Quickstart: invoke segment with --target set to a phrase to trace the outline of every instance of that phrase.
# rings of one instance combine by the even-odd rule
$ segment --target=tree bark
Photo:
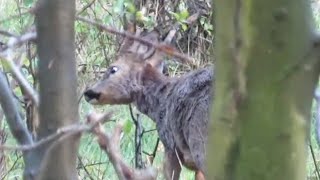
[[[36,15],[37,30],[38,36],[37,41],[38,45],[39,65],[40,102],[40,107],[39,111],[40,117],[40,121],[38,135],[40,139],[54,133],[58,128],[78,122],[78,111],[76,90],[77,86],[76,69],[75,55],[74,34],[75,4],[75,0],[39,0]],[[68,180],[77,179],[76,164],[79,137],[72,137],[60,143],[48,152],[49,144],[43,148],[39,148],[36,152],[39,157],[40,172],[35,174],[37,179],[56,180]]]
[[[233,179],[242,180],[256,179],[263,180],[297,180],[306,179],[306,146],[313,93],[319,76],[320,64],[313,52],[313,34],[312,19],[309,2],[304,0],[289,0],[273,1],[257,0],[253,1],[237,0],[218,0],[214,2],[215,8],[216,55],[217,59],[216,69],[215,100],[212,109],[212,117],[211,130],[209,136],[210,140],[208,153],[212,154],[208,159],[209,172],[208,177],[215,180],[229,180]]]

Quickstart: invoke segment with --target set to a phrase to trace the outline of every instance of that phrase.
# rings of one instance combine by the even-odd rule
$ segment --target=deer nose
[[[101,95],[101,93],[93,91],[94,90],[90,89],[84,92],[84,96],[86,101],[89,102],[93,100],[94,100],[98,101]]]

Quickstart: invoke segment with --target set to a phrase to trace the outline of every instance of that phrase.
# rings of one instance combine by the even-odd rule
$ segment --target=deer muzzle
[[[88,103],[93,104],[98,104],[100,96],[101,96],[101,93],[97,92],[93,91],[95,90],[89,89],[85,91],[84,94],[85,99]]]

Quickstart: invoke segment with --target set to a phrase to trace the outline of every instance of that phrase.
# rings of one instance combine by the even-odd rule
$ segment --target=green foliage
[[[213,26],[210,22],[208,18],[204,17],[201,17],[200,20],[200,22],[206,32],[211,36],[214,34],[212,34],[213,32]]]
[[[26,7],[31,7],[33,5],[34,1],[35,0],[24,0],[23,3]]]
[[[119,39],[114,35],[102,32],[92,26],[77,21],[75,22],[76,40],[76,56],[79,70],[83,66],[87,67],[84,73],[78,71],[78,89],[79,95],[87,85],[89,86],[102,75],[103,69],[114,60],[115,54],[119,44]],[[139,23],[142,23],[146,28],[153,28],[156,24],[154,15],[149,15],[145,9],[137,9],[132,0],[116,0],[108,1],[97,1],[79,15],[99,21],[106,25],[114,27],[117,29],[122,29],[123,14],[129,17],[135,14]],[[78,170],[80,179],[89,179],[89,175],[94,179],[117,179],[113,168],[106,155],[99,147],[94,136],[86,134],[81,139],[81,144],[78,154],[81,160],[78,161]],[[114,119],[117,123],[120,121],[124,123],[124,134],[121,140],[121,149],[123,157],[129,165],[134,166],[134,156],[135,152],[134,147],[134,125],[129,114],[128,107],[124,106],[116,106],[94,107],[85,102],[82,98],[79,104],[79,108],[81,120],[83,122],[87,113],[94,109],[99,111],[114,110],[115,114]],[[24,166],[20,152],[5,152],[7,174],[5,179],[22,179],[22,173]],[[34,17],[28,13],[20,17],[8,20],[0,23],[0,29],[2,29],[16,34],[20,34],[26,31],[33,23]],[[2,0],[0,3],[0,21],[5,18],[18,14],[19,7],[17,6],[16,1],[8,0]],[[186,30],[186,20],[190,15],[184,3],[180,3],[177,12],[169,11],[173,18],[182,25],[183,30]],[[142,147],[145,152],[152,153],[158,136],[156,130],[144,135],[142,141]],[[161,169],[164,157],[164,152],[163,147],[160,143],[153,166],[157,168]],[[200,22],[206,32],[212,35],[213,27],[208,18],[202,17]],[[16,142],[10,134],[5,121],[0,121],[1,127],[3,127],[8,136],[6,144],[14,145]],[[147,117],[143,116],[142,120],[145,130],[150,130],[155,128],[155,124]],[[36,0],[25,0],[20,3],[22,13],[28,8],[34,6]],[[37,66],[38,59],[34,58],[31,65],[29,57],[23,57],[23,67]],[[189,180],[193,179],[193,173],[183,167],[182,176],[180,179]],[[310,176],[314,174],[315,170],[311,157],[308,160],[308,169]],[[76,0],[78,10],[92,1],[90,0]],[[311,143],[316,149],[318,155],[320,151],[316,144],[314,137],[314,128],[311,128]],[[115,122],[108,122],[104,125],[108,132],[112,132]],[[33,83],[32,75],[28,72],[23,72],[30,83]],[[14,93],[22,100],[22,94],[19,88],[15,88]],[[6,71],[9,71],[4,61],[2,61],[1,68]],[[170,67],[174,75],[178,70],[176,63],[174,67]],[[0,35],[0,41],[7,42],[9,39]],[[143,160],[147,163],[147,155],[143,153]],[[314,125],[314,116],[312,116],[312,125]],[[36,52],[33,46],[31,51]],[[161,175],[158,179],[164,179]],[[10,73],[8,78],[12,79]]]
[[[189,13],[187,9],[184,9],[179,12],[170,12],[170,14],[172,14],[177,21],[177,23],[178,21],[184,31],[187,29],[186,21],[189,16]]]

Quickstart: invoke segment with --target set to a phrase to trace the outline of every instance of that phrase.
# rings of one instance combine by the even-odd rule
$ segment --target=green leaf
[[[133,13],[132,14],[136,12],[136,8],[134,4],[131,2],[126,2],[124,5],[129,13]]]
[[[185,20],[189,17],[189,13],[187,9],[184,9],[184,10],[180,12],[180,16],[181,20]]]
[[[124,123],[123,127],[123,131],[125,134],[129,134],[132,128],[133,124],[130,120],[126,120]]]
[[[23,63],[22,61],[23,65],[25,65],[27,68],[30,64],[30,60],[29,62],[28,58],[24,57],[26,58],[23,58]]]
[[[182,22],[181,26],[184,32],[185,31],[187,30],[187,25],[183,23]]]
[[[137,20],[141,20],[145,17],[144,16],[142,11],[138,11],[137,10],[136,15]]]
[[[0,57],[0,59],[2,63],[1,62],[3,70],[5,71],[9,71],[10,70],[10,66],[8,62],[6,61],[8,60],[1,59]]]
[[[26,7],[31,7],[33,3],[34,0],[24,0],[23,2]]]

